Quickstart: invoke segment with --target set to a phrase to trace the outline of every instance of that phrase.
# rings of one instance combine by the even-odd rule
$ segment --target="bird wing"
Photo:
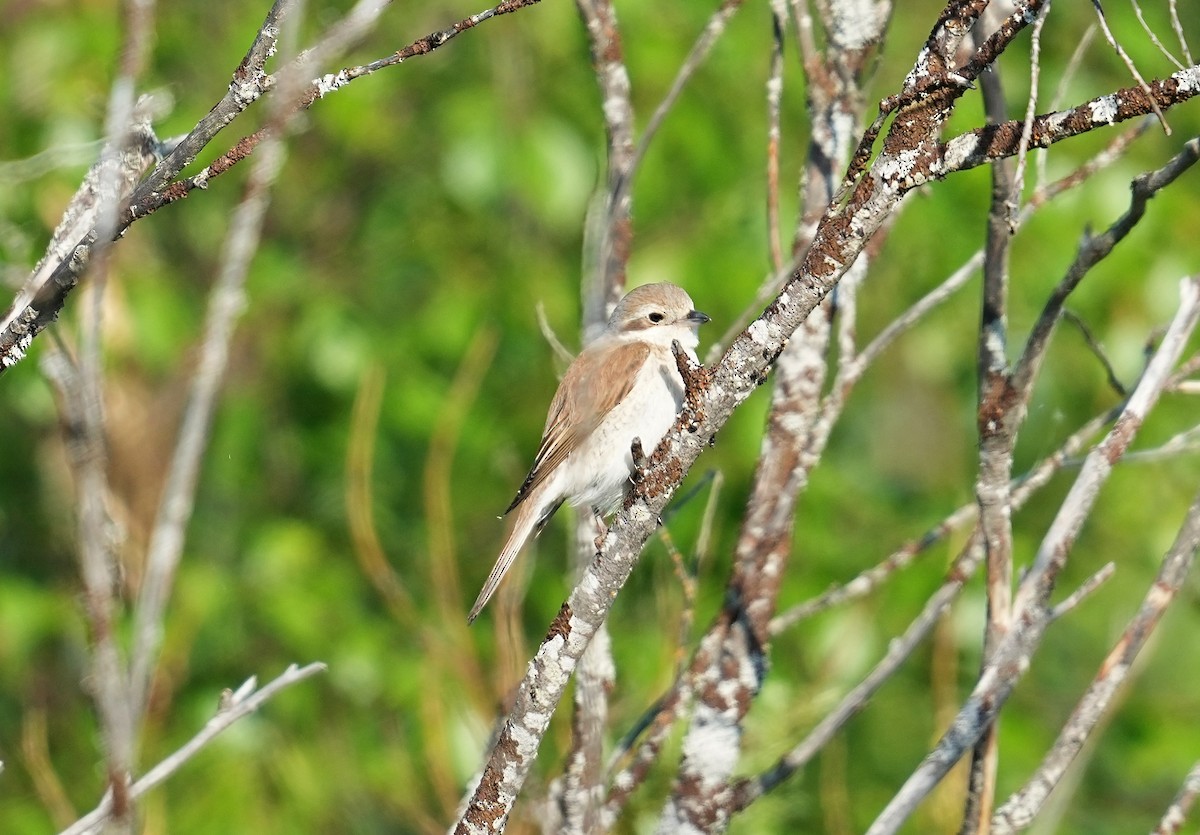
[[[572,362],[560,384],[550,407],[542,440],[529,473],[506,512],[512,512],[587,437],[594,431],[608,413],[627,396],[650,352],[650,344],[640,341],[614,341],[607,345],[594,345],[584,351]]]

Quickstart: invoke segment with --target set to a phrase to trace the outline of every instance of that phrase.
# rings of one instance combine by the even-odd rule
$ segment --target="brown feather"
[[[606,415],[623,400],[632,388],[640,370],[650,352],[650,345],[641,341],[613,341],[606,345],[593,345],[581,353],[568,369],[551,404],[543,437],[530,471],[505,514],[511,512],[586,438],[590,436]],[[609,385],[609,381],[620,381],[620,385]]]

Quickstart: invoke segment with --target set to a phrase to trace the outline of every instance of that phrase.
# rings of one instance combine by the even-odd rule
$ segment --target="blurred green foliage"
[[[313,107],[290,146],[257,258],[171,607],[141,763],[150,766],[188,739],[213,713],[221,689],[315,659],[329,664],[328,674],[288,690],[223,736],[144,802],[147,832],[442,832],[521,664],[486,616],[469,633],[460,621],[502,538],[501,512],[524,474],[560,369],[535,320],[539,303],[562,341],[576,346],[582,217],[603,168],[603,124],[583,30],[570,3],[545,3],[472,30],[436,52],[358,81]],[[102,787],[102,754],[86,687],[88,642],[75,563],[72,492],[51,393],[37,366],[47,335],[0,383],[0,419],[10,438],[0,454],[0,832],[44,833],[93,807]],[[783,606],[850,578],[973,497],[976,285],[971,286],[889,350],[857,390],[802,503]],[[764,93],[771,24],[765,3],[746,6],[668,118],[637,182],[632,282],[679,281],[714,319],[710,341],[749,304],[766,270]],[[223,238],[244,170],[135,225],[116,249],[105,314],[114,499],[129,540],[122,559],[136,578]],[[13,284],[31,268],[95,151],[122,36],[114,0],[8,2],[0,6],[0,158],[33,162],[0,166],[0,266]],[[1016,788],[1037,762],[1145,590],[1197,484],[1196,455],[1121,465],[1075,549],[1065,589],[1114,559],[1118,576],[1052,631],[1001,723],[1001,795]],[[813,766],[735,820],[734,832],[860,831],[929,747],[976,673],[984,603],[976,581],[939,631]],[[1200,751],[1200,614],[1194,580],[1169,615],[1056,822],[1042,831],[1108,833],[1150,828]],[[792,628],[774,644],[772,673],[748,723],[744,772],[766,767],[866,672],[920,608],[962,539],[952,539],[873,597]],[[1137,378],[1146,341],[1173,314],[1177,278],[1200,268],[1195,172],[1153,201],[1148,219],[1084,284],[1069,305],[1093,328],[1127,385]],[[859,332],[869,338],[980,246],[991,178],[978,169],[912,195],[861,291]],[[1125,210],[1130,178],[1161,163],[1200,128],[1200,111],[1191,103],[1167,114],[1175,134],[1152,127],[1129,156],[1041,213],[1019,235],[1012,255],[1012,333],[1014,353],[1087,228],[1102,229]],[[255,32],[266,4],[160,3],[153,52],[142,87],[172,101],[159,136],[184,133],[217,99]],[[682,596],[663,545],[653,541],[611,619],[619,676],[611,707],[615,739],[671,681]],[[1117,401],[1078,332],[1066,326],[1057,334],[1017,450],[1019,471],[1050,451],[1081,422]],[[696,471],[722,471],[714,549],[700,569],[699,626],[719,605],[765,415],[766,389],[735,415]],[[636,110],[643,121],[663,95],[713,4],[620,4]],[[568,524],[556,520],[516,573],[528,579],[522,653],[533,647],[567,591]],[[353,444],[370,441],[370,519],[410,603],[390,606],[370,579],[351,522]],[[478,9],[443,1],[393,8],[351,61],[371,60]],[[906,4],[880,57],[871,101],[897,89],[939,7]],[[804,93],[794,54],[789,54],[782,157],[784,218],[794,212],[796,171],[805,151]],[[1045,102],[1092,11],[1056,4],[1042,44]],[[1098,37],[1062,98],[1069,105],[1130,83],[1127,72]],[[1018,561],[1028,561],[1074,474],[1069,470],[1016,518]],[[1110,9],[1114,28],[1147,78],[1172,71],[1125,8]],[[1195,404],[1170,395],[1144,429],[1140,447],[1154,446],[1195,421]],[[1061,176],[1112,139],[1112,129],[1057,146],[1048,157],[1049,176]],[[1000,62],[1013,116],[1023,112],[1028,82],[1028,38]],[[660,769],[638,795],[622,832],[648,830],[671,775]],[[912,831],[955,831],[959,801],[947,790],[926,804]],[[560,711],[529,793],[558,772],[570,729]],[[670,517],[672,539],[690,553],[707,491]],[[355,400],[372,375],[383,375],[379,412],[354,423]],[[310,38],[349,4],[312,4],[302,31]],[[252,112],[204,153],[208,160],[257,126]],[[979,124],[978,99],[967,96],[954,130]],[[1169,29],[1159,6],[1145,11],[1164,40]],[[456,378],[482,377],[454,401]],[[70,338],[78,297],[58,327]]]

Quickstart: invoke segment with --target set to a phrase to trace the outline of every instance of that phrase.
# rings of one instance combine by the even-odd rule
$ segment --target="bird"
[[[588,505],[599,518],[620,505],[635,467],[631,446],[636,438],[647,453],[652,452],[673,424],[684,402],[685,386],[671,349],[674,341],[695,361],[699,327],[711,318],[696,309],[685,289],[666,281],[635,287],[618,302],[603,332],[579,353],[567,370],[550,405],[543,435],[530,470],[504,515],[515,512],[512,528],[468,617],[469,624],[476,619],[529,539],[539,534],[564,501],[572,506]]]

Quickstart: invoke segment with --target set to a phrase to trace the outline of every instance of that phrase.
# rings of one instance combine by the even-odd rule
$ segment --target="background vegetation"
[[[572,4],[546,2],[467,33],[437,52],[359,81],[314,106],[289,146],[257,257],[173,598],[140,761],[146,767],[173,751],[213,714],[221,689],[318,659],[329,672],[287,691],[230,730],[141,806],[146,832],[442,832],[477,766],[495,715],[568,590],[569,525],[556,520],[515,572],[524,584],[522,652],[512,652],[487,615],[468,631],[464,615],[504,536],[500,513],[525,474],[561,366],[538,327],[538,305],[561,340],[576,349],[583,218],[603,167],[603,125],[585,34]],[[45,338],[0,383],[0,679],[0,832],[37,833],[64,826],[95,805],[105,782],[96,722],[86,688],[88,637],[77,567],[73,496],[53,394],[38,367]],[[974,497],[977,283],[889,350],[859,387],[801,504],[784,607],[847,580]],[[771,22],[765,3],[744,7],[667,120],[637,182],[631,283],[676,280],[712,318],[701,352],[750,304],[769,267],[766,248],[764,95]],[[225,228],[240,192],[237,172],[135,227],[115,250],[104,310],[112,512],[123,528],[123,582],[135,588]],[[0,241],[0,270],[17,285],[33,265],[98,147],[122,26],[113,0],[0,3]],[[1035,766],[1131,612],[1173,537],[1199,479],[1195,449],[1122,464],[1080,540],[1064,589],[1115,559],[1118,575],[1052,630],[1002,725],[1002,797]],[[734,831],[859,831],[870,822],[951,717],[978,668],[984,599],[977,579],[938,631],[819,760],[735,821]],[[1055,831],[1115,833],[1152,827],[1200,750],[1200,698],[1200,599],[1194,578],[1167,618],[1109,730],[1061,793],[1065,811]],[[961,541],[951,541],[868,600],[833,610],[783,634],[772,649],[772,673],[748,725],[746,770],[764,768],[872,665],[936,586]],[[1151,215],[1090,278],[1070,306],[1096,334],[1126,385],[1137,379],[1147,344],[1175,311],[1178,278],[1200,270],[1200,205],[1195,171],[1153,201]],[[945,277],[979,247],[991,186],[985,167],[912,195],[860,295],[860,332],[871,334]],[[1074,254],[1082,228],[1104,228],[1125,209],[1130,178],[1160,164],[1200,129],[1200,110],[1192,103],[1168,113],[1172,137],[1153,126],[1115,167],[1038,214],[1013,249],[1011,329],[1023,335]],[[160,137],[186,132],[221,94],[266,10],[255,4],[183,0],[161,6],[144,85],[171,102],[155,125]],[[683,595],[664,544],[652,541],[609,621],[619,673],[611,705],[613,727],[629,728],[674,676]],[[698,568],[697,623],[718,608],[762,430],[766,388],[734,416],[694,472],[666,526],[673,542],[692,554],[713,472],[721,475],[712,542]],[[1077,329],[1060,329],[1016,451],[1018,473],[1118,398]],[[620,5],[635,107],[642,118],[658,103],[711,10],[706,3]],[[477,9],[439,0],[394,8],[353,58],[368,61]],[[876,99],[896,90],[940,6],[925,2],[899,12],[871,88]],[[1130,84],[1126,71],[1098,39],[1064,97],[1072,103]],[[1018,517],[1016,560],[1028,561],[1073,475],[1069,471]],[[803,88],[785,88],[781,171],[793,183],[806,144]],[[1196,422],[1195,400],[1173,395],[1144,429],[1138,446],[1151,449]],[[1108,10],[1125,46],[1148,77],[1171,72],[1125,6]],[[1063,175],[1113,137],[1102,131],[1054,147],[1049,174]],[[961,802],[948,791],[928,803],[913,831],[955,831]],[[658,775],[637,797],[628,832],[654,820],[669,775]],[[1014,116],[1024,107],[1028,70],[1018,49],[1002,58]],[[542,749],[543,780],[558,772],[570,731],[564,714]],[[1075,43],[1049,37],[1043,43],[1044,78],[1056,84]],[[306,32],[333,18],[338,3],[308,5]],[[1085,25],[1091,8],[1061,6],[1053,13]],[[54,329],[70,344],[75,310]],[[981,122],[977,103],[965,103],[959,120]],[[794,189],[784,187],[786,221],[795,209]],[[1152,8],[1156,31],[1167,32],[1164,9]]]

